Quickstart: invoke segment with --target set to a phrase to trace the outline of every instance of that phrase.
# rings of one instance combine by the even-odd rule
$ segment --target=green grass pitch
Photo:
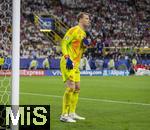
[[[20,98],[20,104],[51,104],[51,130],[150,130],[150,77],[147,76],[143,77],[137,77],[133,76],[125,77],[88,77],[84,76],[86,77],[81,77],[81,89],[79,101],[77,109],[77,113],[81,115],[86,117],[86,121],[77,121],[77,123],[63,123],[59,121],[59,117],[61,113],[62,100],[62,96],[65,89],[61,77],[21,77],[20,85],[21,85],[20,89],[21,93]]]

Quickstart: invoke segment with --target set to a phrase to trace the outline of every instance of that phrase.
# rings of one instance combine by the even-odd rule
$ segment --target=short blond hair
[[[80,19],[83,18],[84,15],[88,15],[89,17],[89,13],[84,12],[80,12],[77,16],[77,21],[79,22]]]

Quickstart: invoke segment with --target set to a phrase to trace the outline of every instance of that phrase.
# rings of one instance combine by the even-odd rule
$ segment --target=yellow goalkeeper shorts
[[[63,80],[65,83],[68,79],[74,82],[79,82],[80,80],[80,72],[78,67],[75,67],[71,70],[66,69],[66,59],[63,57],[62,56],[60,63],[60,67],[62,75]]]

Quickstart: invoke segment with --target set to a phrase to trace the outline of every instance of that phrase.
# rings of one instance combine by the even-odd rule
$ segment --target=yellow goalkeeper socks
[[[74,89],[69,87],[66,87],[66,90],[63,97],[63,102],[62,115],[70,113],[69,112],[69,111],[71,103],[73,93]]]
[[[75,91],[72,95],[72,97],[70,109],[70,113],[75,113],[78,100],[79,94],[80,93]]]

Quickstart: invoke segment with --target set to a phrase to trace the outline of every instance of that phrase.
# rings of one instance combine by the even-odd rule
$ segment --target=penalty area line
[[[131,102],[121,101],[113,100],[105,99],[101,99],[91,98],[79,97],[80,100],[89,101],[103,102],[108,103],[112,103],[123,104],[134,105],[149,106],[150,106],[150,104],[138,102]],[[19,94],[24,95],[39,96],[46,97],[61,98],[62,98],[62,96],[54,95],[45,94],[37,93],[32,93],[22,92]]]

